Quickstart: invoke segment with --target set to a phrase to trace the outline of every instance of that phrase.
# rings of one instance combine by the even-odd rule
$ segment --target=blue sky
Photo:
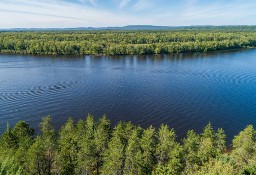
[[[66,27],[98,27],[113,26],[136,25],[157,25],[172,26],[205,25],[256,25],[256,0],[0,0],[0,28],[15,28],[20,27],[31,28],[38,27],[40,28],[57,27],[61,28]]]

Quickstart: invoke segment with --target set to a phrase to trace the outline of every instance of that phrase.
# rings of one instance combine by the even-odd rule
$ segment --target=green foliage
[[[51,124],[51,118],[52,117],[49,116],[42,118],[42,122],[40,124],[41,131],[41,135],[37,136],[34,142],[30,148],[29,149],[27,155],[27,162],[26,166],[28,174],[37,174],[48,175],[52,174],[56,171],[54,167],[56,163],[57,142],[57,139],[56,134],[52,125]]]
[[[184,172],[191,172],[196,171],[200,164],[200,156],[198,152],[199,151],[200,143],[200,136],[197,134],[192,130],[190,130],[189,132],[188,130],[187,136],[184,140],[183,138],[183,146],[184,152],[183,150],[183,155],[185,162],[185,168]]]
[[[110,175],[119,174],[123,174],[124,167],[125,163],[125,148],[126,148],[129,137],[130,134],[133,128],[133,126],[129,123],[125,123],[121,122],[115,127],[113,131],[112,136],[108,145],[108,149],[105,151],[103,161],[104,161],[103,168],[103,174]]]
[[[165,30],[159,31],[155,30],[151,31],[143,30],[145,31],[49,31],[27,32],[0,32],[0,53],[38,54],[51,55],[100,55],[122,55],[161,54],[165,54],[187,52],[202,52],[222,50],[246,48],[256,46],[256,36],[255,29],[248,27],[234,28],[230,27],[226,29],[222,28],[204,29],[193,29]]]
[[[44,142],[40,136],[38,136],[35,140],[34,142],[29,149],[26,155],[26,159],[25,166],[27,174],[48,174],[48,169],[46,153],[44,147],[43,142]]]
[[[178,172],[181,172],[182,166],[181,158],[182,148],[176,141],[176,136],[175,132],[171,129],[170,131],[168,125],[162,125],[159,130],[158,133],[158,143],[156,148],[157,164],[156,170],[154,174],[178,174]]]
[[[25,174],[25,167],[26,155],[27,151],[33,142],[33,138],[32,137],[34,133],[34,129],[30,128],[28,124],[23,121],[21,121],[17,123],[13,129],[8,125],[6,130],[2,136],[1,139],[0,164],[0,174]]]
[[[13,129],[13,134],[19,139],[18,141],[20,142],[25,138],[29,137],[30,138],[33,136],[35,131],[34,130],[34,129],[29,127],[29,123],[28,125],[27,123],[23,121],[19,121],[15,126]]]
[[[152,174],[159,175],[185,175],[246,174],[256,174],[256,132],[251,124],[235,137],[232,144],[233,148],[230,154],[226,152],[225,132],[221,129],[214,130],[210,123],[204,128],[202,133],[198,134],[192,130],[188,132],[186,137],[181,142],[177,141],[175,132],[166,125],[162,125],[157,131],[152,126],[144,129],[129,122],[120,122],[112,130],[110,121],[104,116],[96,121],[90,113],[85,120],[79,120],[76,124],[71,118],[63,125],[58,133],[55,132],[54,128],[51,124],[51,117],[44,117],[40,125],[41,132],[35,137],[33,137],[34,131],[28,124],[23,121],[18,122],[12,129],[8,124],[6,131],[2,134],[0,142],[0,174],[7,175],[50,175],[54,174],[67,175],[98,174],[113,175],[148,175]]]
[[[77,156],[79,147],[78,146],[78,139],[76,134],[77,130],[77,129],[72,119],[69,119],[65,125],[62,128],[59,133],[58,146],[59,144],[58,154],[57,163],[60,169],[60,174],[73,174],[75,173],[75,169],[77,166]]]
[[[18,139],[13,132],[8,123],[6,131],[3,134],[1,138],[1,149],[5,150],[8,149],[14,149],[18,148]]]
[[[156,143],[157,145],[155,129],[152,126],[144,130],[143,131],[140,141],[140,145],[142,150],[141,160],[140,165],[141,163],[141,174],[151,174],[155,164],[156,164]]]
[[[233,139],[233,150],[231,155],[234,160],[235,160],[237,168],[242,171],[244,171],[246,170],[242,167],[246,167],[246,169],[250,169],[256,165],[256,132],[251,124],[242,131]]]
[[[102,116],[104,117],[100,118],[95,131],[94,134],[95,143],[96,155],[95,153],[96,161],[96,174],[100,174],[102,171],[104,153],[108,148],[108,144],[110,140],[110,135],[111,129],[110,122],[107,118],[106,116]]]
[[[225,135],[223,129],[219,129],[217,130],[219,131],[215,132],[211,124],[209,123],[204,129],[202,134],[201,135],[200,144],[198,152],[201,163],[202,164],[208,161],[212,158],[216,158],[220,155],[225,151]]]
[[[211,160],[203,165],[200,169],[200,170],[193,174],[200,175],[229,175],[236,174],[235,171],[234,167],[230,162],[226,162],[220,159],[211,159]]]
[[[79,139],[79,144],[80,150],[78,154],[78,167],[76,171],[79,174],[94,174],[97,162],[96,156],[96,152],[95,139],[94,135],[96,124],[93,117],[89,114],[86,119],[84,123],[85,127],[85,135],[81,136],[83,137]]]
[[[137,128],[135,128],[132,132],[130,137],[128,141],[125,153],[125,157],[124,174],[128,175],[141,174],[142,170],[141,171],[141,167],[142,151],[140,145],[140,140],[141,134],[139,129]]]

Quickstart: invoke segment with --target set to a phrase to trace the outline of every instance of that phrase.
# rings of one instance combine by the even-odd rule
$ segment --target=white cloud
[[[131,1],[129,0],[120,0],[119,7],[119,8],[123,8]]]
[[[188,6],[182,11],[182,16],[181,14],[182,19],[195,20],[199,20],[197,21],[209,19],[209,25],[211,22],[210,20],[219,20],[219,22],[226,21],[224,22],[238,20],[245,17],[255,14],[254,9],[256,8],[256,4],[244,3],[238,3],[238,0],[235,4],[234,0],[233,2],[219,3],[220,2],[208,4],[203,6],[195,3],[195,4]],[[242,25],[242,20],[241,23]]]
[[[85,3],[89,2],[91,4],[95,6],[97,5],[97,0],[79,0],[80,2]]]
[[[256,14],[255,12],[256,4],[250,0],[246,2],[241,0],[233,0],[227,1],[223,0],[219,0],[208,2],[210,1],[196,0],[182,0],[183,3],[179,4],[180,7],[169,8],[169,10],[163,10],[157,15],[152,16],[152,20],[156,21],[156,24],[165,25],[173,25],[177,26],[182,25],[188,25],[186,26],[193,25],[256,25]]]
[[[134,4],[133,8],[138,11],[152,7],[153,7],[154,4],[152,0],[139,0]]]
[[[95,27],[106,26],[119,26],[135,24],[168,25],[207,25],[205,24],[216,25],[245,24],[256,24],[256,15],[255,11],[256,5],[252,0],[245,1],[239,0],[232,0],[228,1],[220,0],[213,1],[191,0],[182,0],[178,1],[166,0],[108,0],[108,3],[104,0],[76,0],[76,2],[64,0],[0,0],[0,28],[33,27],[82,27],[91,26]]]
[[[43,1],[39,1],[33,0],[29,1],[21,0],[9,0],[7,1],[0,1],[0,13],[1,19],[0,24],[0,28],[25,27],[73,27],[96,26],[96,27],[103,26],[115,26],[133,24],[142,24],[153,23],[150,19],[138,18],[132,15],[126,15],[118,14],[105,10],[99,9],[84,5],[84,6],[68,3],[56,1],[51,2],[47,0]]]

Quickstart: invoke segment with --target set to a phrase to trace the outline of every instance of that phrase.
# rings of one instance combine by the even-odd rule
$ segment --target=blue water
[[[18,120],[24,120],[37,128],[42,116],[52,115],[54,125],[59,128],[71,115],[76,121],[90,113],[97,117],[107,114],[114,124],[121,120],[130,121],[143,127],[153,126],[158,127],[164,123],[175,129],[179,138],[184,137],[188,129],[193,129],[198,132],[202,131],[202,127],[211,122],[215,128],[222,127],[226,132],[229,141],[248,124],[256,124],[256,49],[239,51],[207,53],[142,56],[115,56],[111,57],[99,56],[71,57],[67,56],[59,57],[47,57],[7,55],[0,55],[0,133],[4,131],[8,122],[13,126]]]

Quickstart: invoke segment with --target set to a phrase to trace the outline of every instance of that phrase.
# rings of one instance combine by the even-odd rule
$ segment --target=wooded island
[[[185,53],[196,52],[203,52],[224,50],[248,48],[256,46],[256,27],[216,27],[214,28],[199,28],[168,30],[100,30],[84,31],[80,30],[68,31],[24,31],[0,32],[0,53],[26,54],[43,55],[132,55],[155,54]]]

